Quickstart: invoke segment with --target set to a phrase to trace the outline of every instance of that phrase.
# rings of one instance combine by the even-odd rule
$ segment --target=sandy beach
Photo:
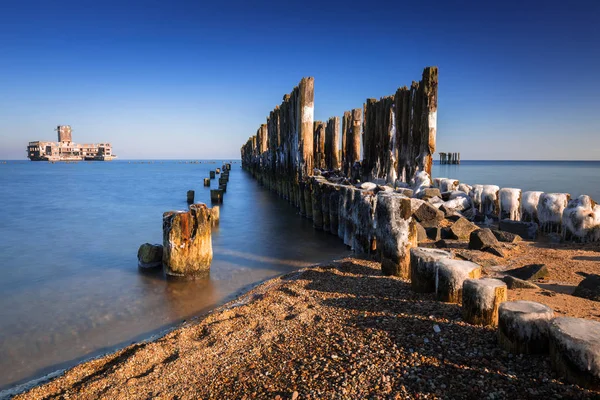
[[[308,268],[267,281],[250,292],[198,319],[187,323],[154,342],[137,343],[113,354],[78,365],[54,380],[16,397],[20,399],[59,398],[221,398],[313,399],[320,398],[583,398],[600,398],[600,393],[563,383],[552,370],[547,356],[513,355],[498,348],[495,329],[470,325],[462,321],[460,305],[437,302],[431,294],[418,294],[411,291],[409,283],[398,278],[382,276],[379,263],[368,259],[347,258],[325,265]],[[540,289],[509,290],[509,300],[524,299],[542,302],[553,308],[557,314],[600,320],[600,303],[571,296],[570,292],[583,277],[580,273],[599,273],[600,245],[546,245],[536,243],[505,245],[507,256],[503,259],[482,252],[465,250],[464,243],[450,241],[448,247],[463,257],[478,257],[487,276],[536,261],[546,264],[551,274]]]

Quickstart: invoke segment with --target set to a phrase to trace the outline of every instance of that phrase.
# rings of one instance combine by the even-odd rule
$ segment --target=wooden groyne
[[[460,164],[460,153],[449,153],[441,152],[439,153],[440,157],[440,163],[441,165],[452,164]]]
[[[553,367],[569,381],[593,388],[600,387],[600,324],[587,320],[554,318],[554,314],[544,304],[529,302],[507,302],[505,282],[494,279],[481,279],[482,267],[474,262],[454,258],[453,252],[418,247],[419,241],[444,239],[469,240],[469,248],[505,257],[498,240],[535,239],[540,225],[544,232],[555,231],[584,240],[600,240],[600,207],[586,195],[572,201],[566,193],[523,192],[514,188],[500,188],[494,185],[470,185],[448,178],[431,178],[432,157],[436,142],[438,73],[436,67],[427,67],[423,73],[422,80],[378,100],[368,98],[363,107],[345,112],[342,119],[341,152],[336,149],[339,121],[335,116],[326,122],[314,121],[314,79],[305,77],[269,116],[267,120],[241,149],[242,166],[264,185],[287,199],[299,209],[300,214],[312,220],[315,228],[336,235],[356,253],[373,254],[382,264],[382,274],[398,276],[410,281],[415,291],[434,292],[440,301],[462,303],[464,320],[470,323],[498,326],[498,344],[507,351],[531,353],[550,353]],[[442,153],[443,163],[460,163],[459,153]],[[574,337],[584,338],[574,350],[567,345]],[[594,359],[594,367],[590,369],[583,360]],[[499,231],[484,227],[498,224]]]

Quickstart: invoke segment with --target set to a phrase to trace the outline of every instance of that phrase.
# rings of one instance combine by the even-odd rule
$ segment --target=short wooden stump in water
[[[224,191],[220,189],[214,189],[210,191],[211,197],[211,202],[214,203],[222,203],[223,201],[223,195]]]
[[[481,275],[482,268],[477,264],[467,261],[451,259],[441,259],[436,262],[436,295],[438,300],[453,303],[459,303],[462,299],[463,282],[467,279],[478,279]]]
[[[204,178],[204,181],[203,182],[205,187],[211,186],[210,185],[210,178]]]
[[[548,352],[548,328],[550,320],[554,318],[554,311],[549,307],[540,303],[520,300],[520,301],[503,302],[499,307],[498,316],[498,340],[501,347],[513,353],[540,354]]]
[[[421,293],[428,293],[435,292],[436,284],[436,261],[443,259],[452,259],[452,253],[446,251],[435,249],[419,247],[414,248],[410,249],[410,260],[411,272],[410,270],[411,287],[413,291]]]
[[[570,317],[560,317],[551,321],[549,325],[549,349],[552,367],[569,382],[588,388],[596,390],[600,390],[600,322]]]
[[[495,326],[498,324],[498,310],[501,303],[507,300],[507,286],[502,280],[487,278],[482,279],[468,279],[463,282],[462,301],[462,312],[464,321],[474,325]]]

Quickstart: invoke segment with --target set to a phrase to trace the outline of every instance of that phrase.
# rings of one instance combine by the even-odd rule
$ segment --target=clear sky
[[[397,88],[420,78],[423,66],[439,66],[438,151],[460,151],[464,159],[600,159],[600,1],[500,1],[496,2],[428,1],[353,2],[301,1],[254,2],[250,1],[129,1],[97,0],[57,1],[1,0],[0,11],[0,159],[25,159],[28,140],[56,140],[55,125],[71,124],[74,142],[112,142],[116,154],[123,158],[239,158],[239,148],[303,76],[315,76],[315,118],[322,120],[362,105],[366,98],[393,94]]]

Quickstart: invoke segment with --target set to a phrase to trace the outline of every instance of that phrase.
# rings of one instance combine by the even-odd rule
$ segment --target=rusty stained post
[[[339,136],[340,122],[339,117],[333,117],[328,120],[326,127],[325,142],[324,148],[325,156],[325,161],[326,169],[331,170],[335,170],[340,168],[339,151]]]
[[[299,163],[300,177],[303,179],[313,175],[313,134],[314,112],[314,78],[308,77],[301,80],[299,86],[297,125],[298,129]]]
[[[417,159],[419,163],[418,168],[426,172],[431,175],[432,157],[435,151],[436,143],[437,120],[438,80],[438,67],[426,67],[423,73],[421,84],[422,90],[422,120],[421,124],[422,130],[421,132],[422,136],[420,153]]]

